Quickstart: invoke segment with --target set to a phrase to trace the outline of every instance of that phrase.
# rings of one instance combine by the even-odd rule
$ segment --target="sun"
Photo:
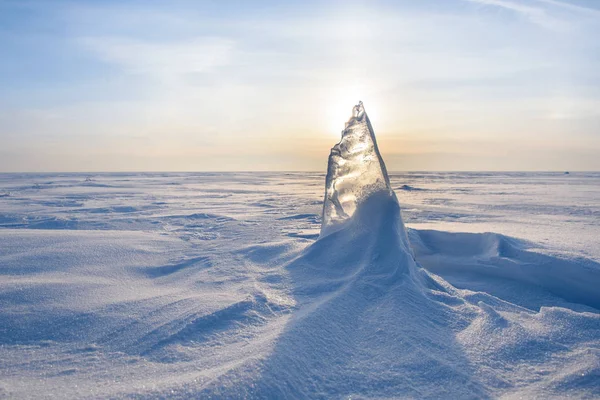
[[[369,94],[365,87],[361,85],[351,87],[342,87],[335,90],[328,97],[326,104],[326,109],[327,133],[335,136],[339,138],[342,130],[344,129],[346,123],[352,115],[352,108],[362,100],[366,111],[371,121],[377,120],[377,102]]]

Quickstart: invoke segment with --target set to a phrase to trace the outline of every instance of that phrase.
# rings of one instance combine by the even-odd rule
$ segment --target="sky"
[[[225,171],[246,170],[325,171],[330,148],[336,143],[355,103],[362,100],[375,130],[382,155],[391,171],[424,170],[600,170],[600,0],[512,0],[232,1],[0,0],[0,172],[111,171]]]

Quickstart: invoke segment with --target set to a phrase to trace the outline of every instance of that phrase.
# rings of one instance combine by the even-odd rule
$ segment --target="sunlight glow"
[[[339,138],[346,122],[347,122],[352,115],[352,107],[362,100],[372,122],[377,120],[377,115],[378,103],[369,92],[365,85],[354,85],[356,86],[341,87],[331,93],[326,100],[326,111],[325,116],[327,124],[327,133]]]
[[[323,170],[324,153],[337,142],[354,105],[362,101],[391,170],[600,170],[600,97],[597,90],[600,23],[600,9],[590,6],[593,0],[478,0],[354,2],[282,2],[276,7],[256,6],[255,2],[236,2],[236,8],[217,2],[154,2],[76,1],[0,1],[0,172],[186,170]]]

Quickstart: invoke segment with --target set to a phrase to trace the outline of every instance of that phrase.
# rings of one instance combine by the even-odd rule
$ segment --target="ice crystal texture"
[[[323,212],[323,219],[321,231],[321,237],[340,229],[348,219],[352,217],[359,205],[375,193],[382,192],[394,197],[389,180],[384,162],[379,152],[374,132],[362,102],[358,103],[352,110],[352,116],[345,125],[340,142],[333,147],[329,156]]]

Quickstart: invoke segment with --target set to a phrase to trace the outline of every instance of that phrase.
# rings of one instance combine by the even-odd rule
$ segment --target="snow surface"
[[[380,190],[363,191],[350,219],[320,238],[324,175],[311,173],[0,174],[0,398],[576,398],[600,398],[600,173],[561,173],[393,173],[388,180],[398,196],[408,231],[408,242],[395,196]]]

